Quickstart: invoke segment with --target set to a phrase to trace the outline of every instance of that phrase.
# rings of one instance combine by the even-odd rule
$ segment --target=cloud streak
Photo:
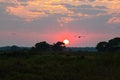
[[[110,18],[107,22],[107,23],[114,24],[119,24],[120,22],[120,17],[114,17]]]

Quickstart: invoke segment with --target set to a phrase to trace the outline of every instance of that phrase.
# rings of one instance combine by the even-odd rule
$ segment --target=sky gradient
[[[51,44],[55,43],[58,41],[62,41],[67,38],[70,42],[70,44],[66,46],[81,47],[90,47],[90,46],[94,47],[100,41],[106,41],[115,37],[120,37],[120,0],[0,0],[0,46],[14,45],[25,46],[34,46],[35,43],[43,41],[46,41]]]

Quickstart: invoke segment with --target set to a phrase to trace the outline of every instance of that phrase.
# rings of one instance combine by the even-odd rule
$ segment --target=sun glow
[[[66,45],[69,44],[69,40],[67,39],[66,39],[62,42]]]

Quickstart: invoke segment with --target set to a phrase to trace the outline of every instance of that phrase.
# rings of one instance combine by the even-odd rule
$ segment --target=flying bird
[[[78,36],[78,38],[84,37],[86,36]]]
[[[80,36],[76,35],[73,37],[81,38],[82,37],[86,37],[84,36]]]

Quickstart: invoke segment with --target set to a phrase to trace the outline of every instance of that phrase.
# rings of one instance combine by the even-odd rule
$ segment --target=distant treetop
[[[109,42],[103,41],[98,43],[96,47],[97,50],[102,52],[107,51],[120,51],[120,37],[115,37],[117,38],[114,38],[108,41]]]

